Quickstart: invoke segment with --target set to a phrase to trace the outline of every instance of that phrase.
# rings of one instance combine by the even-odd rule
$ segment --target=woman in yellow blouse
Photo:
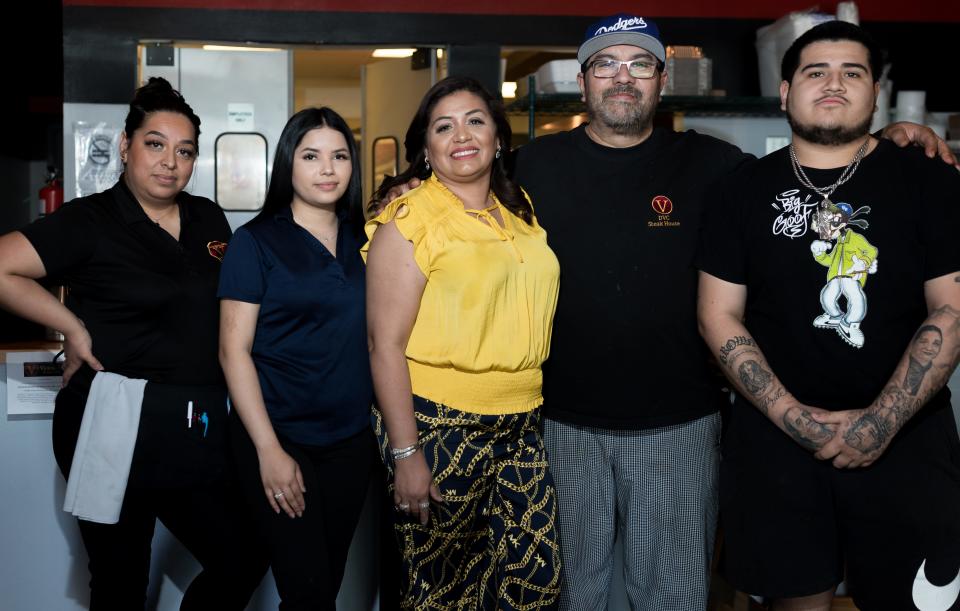
[[[397,512],[396,530],[403,558],[402,599],[403,608],[518,609],[554,607],[558,592],[560,563],[555,524],[555,493],[539,431],[543,361],[547,358],[560,269],[523,191],[507,178],[503,157],[510,148],[511,131],[502,106],[474,79],[453,76],[439,82],[425,95],[404,140],[409,170],[381,185],[374,199],[379,200],[392,188],[419,177],[423,184],[390,203],[366,228],[368,328],[374,384],[379,404],[375,419]]]

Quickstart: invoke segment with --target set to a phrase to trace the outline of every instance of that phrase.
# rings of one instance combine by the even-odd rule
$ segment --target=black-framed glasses
[[[642,79],[647,79],[651,78],[657,73],[658,61],[642,58],[625,61],[610,59],[599,59],[594,61],[590,65],[594,77],[601,78],[611,78],[615,76],[619,73],[621,66],[626,65],[628,74],[633,78]]]

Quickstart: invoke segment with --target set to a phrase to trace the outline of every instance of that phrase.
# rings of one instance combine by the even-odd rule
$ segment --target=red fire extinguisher
[[[63,204],[64,194],[62,181],[57,176],[56,168],[48,165],[48,178],[44,186],[39,190],[39,213],[41,217],[51,214],[60,208]],[[46,340],[63,342],[65,336],[57,330],[46,326],[45,332]],[[63,286],[51,286],[47,288],[63,303],[66,298],[67,288]]]
[[[41,216],[45,216],[54,212],[62,206],[64,197],[63,186],[62,181],[57,178],[57,174],[55,169],[50,166],[47,183],[40,189],[39,196],[40,200],[39,204],[39,212]]]

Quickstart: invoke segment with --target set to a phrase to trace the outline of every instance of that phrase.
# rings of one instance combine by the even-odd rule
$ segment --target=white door
[[[410,58],[381,61],[364,66],[362,73],[362,136],[360,145],[362,149],[363,193],[367,202],[378,185],[374,183],[374,175],[378,172],[393,173],[385,161],[388,139],[393,138],[396,143],[397,172],[402,171],[407,167],[403,145],[406,132],[424,94],[437,80],[436,62],[431,62],[431,67],[417,70],[412,70]],[[375,162],[374,149],[375,145],[379,153]]]
[[[141,80],[154,76],[166,77],[181,93],[201,119],[200,154],[188,191],[221,203],[233,230],[251,219],[262,204],[277,142],[292,109],[292,53],[287,50],[252,51],[208,50],[197,48],[176,48],[174,56],[175,66],[149,66],[141,64]],[[241,137],[221,138],[224,134],[241,134]],[[247,157],[238,160],[241,153]]]

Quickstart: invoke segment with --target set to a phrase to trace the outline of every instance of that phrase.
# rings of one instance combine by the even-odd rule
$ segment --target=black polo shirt
[[[311,233],[294,222],[289,206],[271,217],[258,218],[240,228],[230,243],[221,274],[219,297],[260,305],[252,352],[265,404],[275,431],[296,443],[323,446],[353,436],[369,425],[369,410],[373,396],[366,331],[365,298],[365,268],[359,253],[361,238],[345,216],[341,217],[335,258]]]
[[[49,278],[69,288],[67,306],[84,322],[93,339],[93,352],[108,371],[161,383],[184,384],[223,384],[218,359],[219,306],[216,293],[223,244],[232,234],[222,210],[210,200],[182,193],[178,196],[181,230],[179,242],[148,218],[121,178],[112,189],[74,200],[56,212],[22,229],[42,260]]]

